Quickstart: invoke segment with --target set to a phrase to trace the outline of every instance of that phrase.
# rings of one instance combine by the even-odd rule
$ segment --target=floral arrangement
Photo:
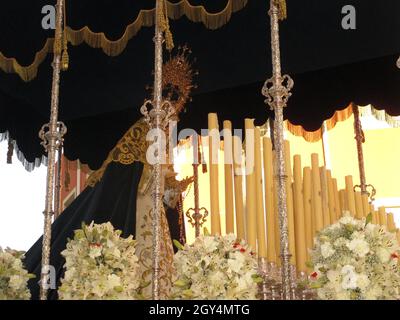
[[[129,300],[139,298],[138,290],[140,286],[138,257],[135,254],[135,240],[130,236],[127,238],[121,238],[121,231],[114,229],[111,223],[95,224],[93,222],[89,225],[83,224],[81,229],[75,231],[74,240],[69,240],[65,250],[61,253],[66,259],[65,267],[66,269],[64,277],[61,281],[61,285],[58,291],[59,299],[68,300]]]
[[[222,299],[235,300],[248,300],[255,299],[258,292],[258,288],[257,284],[261,279],[257,273],[257,262],[254,254],[249,247],[242,241],[238,241],[235,235],[231,234],[224,236],[211,236],[207,234],[196,238],[193,244],[183,246],[176,241],[174,241],[179,250],[174,257],[174,263],[176,271],[176,277],[172,291],[173,298],[177,299],[224,300]]]
[[[0,246],[0,300],[29,300],[31,296],[30,292],[27,286],[28,279],[34,278],[34,275],[30,274],[24,269],[22,261],[24,257],[24,252],[20,251],[12,250],[8,248],[3,250]]]
[[[310,277],[310,286],[316,289],[319,298],[329,300],[379,300],[400,299],[400,273],[399,264],[400,248],[395,234],[388,232],[384,226],[370,224],[371,216],[362,220],[355,220],[347,211],[338,222],[322,230],[315,239],[315,246],[311,252],[311,258],[312,262],[310,266],[314,269]]]

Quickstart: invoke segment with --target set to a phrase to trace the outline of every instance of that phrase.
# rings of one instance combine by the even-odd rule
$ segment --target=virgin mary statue
[[[64,265],[65,261],[61,254],[65,248],[69,237],[73,238],[74,230],[81,228],[83,222],[87,224],[92,222],[99,223],[111,222],[114,228],[122,231],[122,236],[133,235],[137,242],[136,253],[139,259],[142,282],[148,284],[142,290],[142,295],[146,298],[151,298],[152,254],[152,197],[153,181],[152,167],[146,161],[147,144],[146,137],[149,128],[144,119],[139,119],[125,134],[111,151],[101,167],[90,176],[85,190],[61,214],[53,223],[52,228],[50,263],[56,275],[56,287],[49,290],[49,299],[57,299],[57,290],[64,273]],[[160,298],[168,298],[173,270],[173,252],[172,239],[179,239],[179,234],[177,202],[193,179],[189,178],[177,182],[172,165],[166,165],[163,169],[164,188],[165,192],[164,201],[165,209],[161,214],[162,245],[160,261],[161,265]],[[192,72],[190,63],[185,56],[186,48],[165,63],[163,71],[163,92],[167,100],[171,102],[175,109],[176,119],[188,99],[192,88]],[[30,280],[29,285],[33,299],[39,299],[41,266],[42,236],[30,249],[26,254],[25,265],[29,272],[36,275],[35,279]]]

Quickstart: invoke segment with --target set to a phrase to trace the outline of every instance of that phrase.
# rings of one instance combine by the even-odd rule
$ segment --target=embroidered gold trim
[[[125,165],[129,165],[137,161],[144,163],[146,163],[146,154],[148,146],[148,142],[146,140],[146,136],[149,129],[148,124],[142,119],[141,119],[133,125],[125,134],[109,154],[107,158],[102,164],[101,168],[91,174],[87,181],[87,185],[93,187],[96,183],[100,181],[108,165],[113,162],[117,162]]]

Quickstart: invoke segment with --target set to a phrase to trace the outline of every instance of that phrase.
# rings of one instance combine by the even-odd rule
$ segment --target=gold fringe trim
[[[209,29],[214,30],[219,28],[226,24],[231,18],[232,14],[244,8],[247,4],[248,0],[228,0],[228,1],[224,9],[219,12],[215,13],[209,13],[204,6],[200,5],[196,6],[190,4],[189,0],[181,0],[180,2],[174,3],[167,1],[167,8],[168,14],[170,18],[176,20],[180,18],[184,15],[191,21],[196,23],[201,22]]]
[[[295,125],[286,119],[285,124],[286,129],[294,135],[302,137],[308,142],[316,142],[321,140],[323,132],[321,128],[314,131],[308,131],[304,129],[301,125]],[[348,107],[342,110],[337,110],[334,114],[330,119],[325,120],[327,129],[330,130],[334,128],[338,122],[344,121],[350,118],[353,113],[352,108],[352,103]]]
[[[34,79],[37,75],[39,65],[44,61],[49,53],[53,51],[54,42],[54,38],[48,38],[43,48],[35,54],[34,60],[31,65],[25,66],[21,66],[15,58],[11,58],[5,57],[0,51],[0,69],[7,73],[14,73],[18,74],[23,81],[28,82]]]
[[[390,127],[395,128],[400,128],[400,116],[392,116],[388,114],[385,110],[379,110],[370,105],[363,107],[359,107],[361,117],[372,116],[376,118],[377,120],[386,122]],[[322,139],[322,135],[323,133],[321,128],[315,131],[308,131],[304,129],[301,125],[295,125],[290,122],[286,119],[285,124],[286,129],[294,135],[302,137],[309,142],[316,142]],[[334,128],[338,122],[346,121],[348,119],[353,115],[352,104],[350,104],[346,109],[336,111],[334,115],[329,119],[325,121],[328,131]]]
[[[147,10],[141,10],[134,22],[127,26],[124,33],[120,39],[114,40],[109,40],[104,32],[94,32],[87,26],[77,30],[66,27],[65,32],[68,42],[75,46],[82,44],[84,42],[93,48],[101,48],[106,55],[111,56],[116,56],[122,53],[125,49],[129,41],[139,32],[142,27],[150,27],[154,25],[155,12],[155,8]],[[194,22],[201,22],[209,29],[213,30],[221,27],[229,21],[233,13],[243,9],[247,4],[248,0],[228,0],[224,9],[217,13],[211,13],[206,10],[204,6],[195,6],[190,4],[189,0],[182,0],[179,2],[173,3],[166,1],[167,10],[169,18],[174,19],[179,19],[184,15],[190,20]],[[28,66],[21,66],[15,58],[7,58],[0,51],[0,69],[7,73],[15,73],[19,75],[23,81],[29,82],[36,77],[39,65],[44,61],[47,55],[53,51],[54,39],[49,38],[42,49],[36,53],[33,63]]]

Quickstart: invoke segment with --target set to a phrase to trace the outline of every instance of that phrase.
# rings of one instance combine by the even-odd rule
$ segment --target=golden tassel
[[[285,20],[287,17],[287,9],[286,0],[273,0],[275,1],[275,5],[278,7],[279,13],[279,19],[281,20]]]
[[[162,7],[163,6],[158,18],[159,20],[159,24],[165,36],[165,41],[167,50],[171,51],[174,47],[173,37],[171,32],[170,29],[167,7],[165,0],[161,1],[161,3]]]
[[[68,44],[67,34],[66,29],[66,1],[64,1],[64,18],[63,37],[63,49],[62,56],[61,67],[62,71],[64,71],[68,70],[69,64]]]

